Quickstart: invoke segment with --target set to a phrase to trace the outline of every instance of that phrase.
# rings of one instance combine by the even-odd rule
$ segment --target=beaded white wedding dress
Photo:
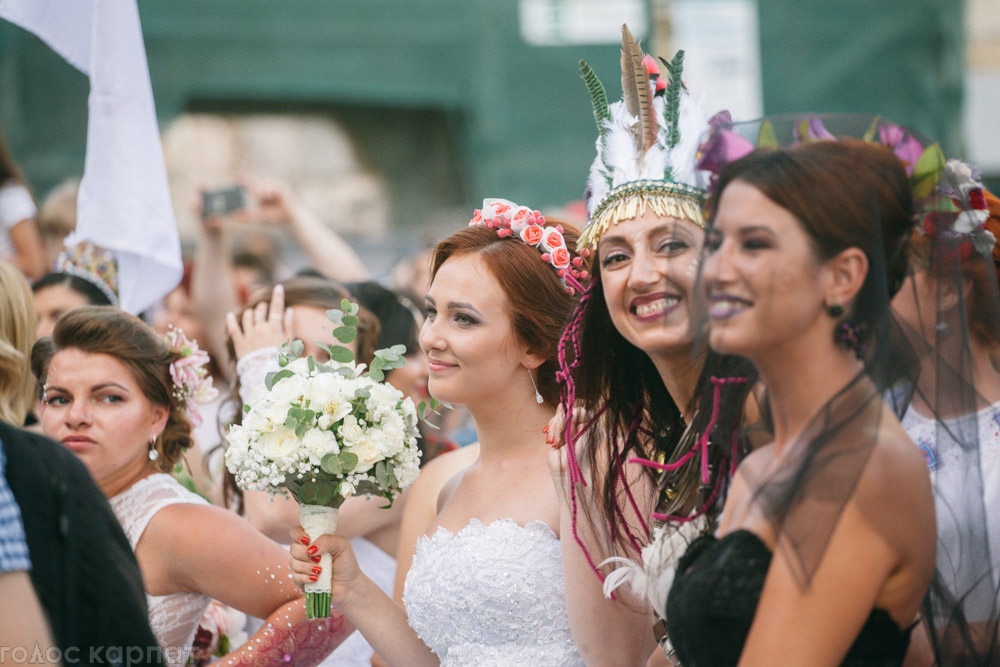
[[[534,522],[523,527],[508,518],[485,525],[475,519],[456,534],[439,527],[433,535],[420,537],[404,589],[404,600],[410,624],[421,638],[440,658],[442,667],[499,667],[533,665],[557,667],[575,667],[583,665],[572,638],[567,617],[560,543],[554,532],[542,522]]]

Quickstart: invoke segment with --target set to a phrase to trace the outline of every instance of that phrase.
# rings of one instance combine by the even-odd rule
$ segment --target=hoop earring
[[[544,400],[538,389],[533,376],[532,375],[530,367],[528,370],[529,378],[531,381],[535,394],[535,399],[538,404],[543,404]]]
[[[150,461],[156,461],[159,457],[159,453],[156,448],[156,439],[155,435],[149,442],[149,448],[148,457]]]

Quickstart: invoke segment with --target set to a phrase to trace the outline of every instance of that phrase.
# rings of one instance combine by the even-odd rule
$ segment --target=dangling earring
[[[528,370],[529,378],[530,379],[535,392],[535,399],[538,404],[543,404],[544,400],[542,396],[539,392],[533,376],[532,375],[530,367]]]
[[[831,317],[837,318],[841,316],[844,311],[842,306],[838,304],[832,304],[825,307]]]
[[[156,448],[156,435],[149,441],[149,448],[148,457],[150,461],[156,461],[159,457],[159,453]]]

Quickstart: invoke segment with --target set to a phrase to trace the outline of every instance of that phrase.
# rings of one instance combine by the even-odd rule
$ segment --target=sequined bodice
[[[149,522],[161,509],[173,504],[208,504],[205,500],[181,486],[173,477],[165,474],[155,474],[141,480],[121,493],[109,499],[111,506],[134,550]],[[178,593],[159,596],[147,595],[150,625],[164,652],[165,661],[172,665],[183,665],[186,661],[195,632],[210,602],[207,596],[196,593]]]
[[[737,664],[753,620],[772,556],[766,544],[755,534],[746,530],[735,530],[719,539],[709,534],[693,542],[679,564],[666,606],[668,635],[684,667],[724,667]],[[892,667],[901,665],[909,643],[909,630],[902,630],[884,610],[874,609],[842,663],[842,667]]]
[[[488,667],[535,665],[574,667],[584,665],[572,640],[567,616],[559,539],[547,525],[537,521],[523,527],[508,519],[485,525],[475,519],[455,535],[440,527],[433,535],[419,539],[404,590],[404,600],[410,623],[420,637],[441,659],[441,666]]]

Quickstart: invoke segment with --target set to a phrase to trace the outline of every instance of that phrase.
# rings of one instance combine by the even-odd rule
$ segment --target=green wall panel
[[[960,154],[964,50],[964,2],[960,0],[759,0],[765,114],[811,111],[874,113],[915,128],[940,141],[949,154]]]
[[[505,196],[537,207],[558,206],[581,196],[596,136],[587,95],[576,68],[581,57],[595,65],[617,94],[617,45],[531,48],[519,36],[517,2],[509,0],[305,0],[287,4],[270,1],[139,0],[152,83],[161,125],[189,109],[230,113],[319,111],[347,124],[373,166],[383,172],[397,202],[406,197],[407,188],[427,187],[427,178],[406,185],[407,174],[419,170],[420,142],[408,141],[399,133],[427,131],[437,152],[452,155],[456,166],[433,175],[457,193],[460,205],[471,208],[487,196]],[[0,26],[0,118],[12,148],[41,194],[63,177],[82,170],[86,114],[86,80],[31,36],[5,23]],[[394,152],[388,138],[394,135],[400,151]],[[396,134],[385,129],[395,123],[401,128]],[[394,206],[396,223],[405,216]]]

